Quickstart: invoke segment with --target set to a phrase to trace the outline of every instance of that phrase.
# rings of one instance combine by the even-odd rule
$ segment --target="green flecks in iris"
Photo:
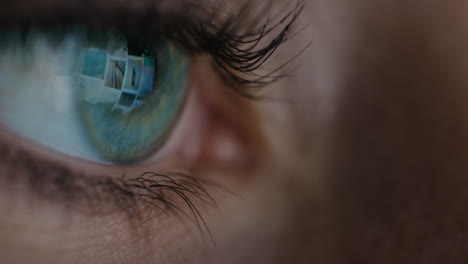
[[[115,108],[115,103],[110,102],[96,103],[91,103],[84,100],[81,105],[81,114],[89,137],[92,144],[103,158],[110,162],[123,164],[137,162],[151,155],[163,142],[176,119],[183,103],[186,91],[187,80],[189,75],[189,61],[187,57],[181,50],[169,43],[165,43],[155,48],[153,60],[143,60],[143,66],[142,73],[153,66],[155,72],[152,90],[141,94],[140,99],[144,100],[142,105],[128,112]],[[153,76],[147,72],[145,76]]]

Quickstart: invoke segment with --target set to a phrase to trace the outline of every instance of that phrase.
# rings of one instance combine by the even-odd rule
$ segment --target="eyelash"
[[[191,29],[184,31],[180,31],[186,33],[176,36],[171,36],[185,45],[190,45],[190,50],[205,52],[209,54],[215,63],[224,74],[223,79],[240,94],[253,99],[255,97],[247,91],[240,89],[249,88],[259,88],[275,82],[286,76],[283,75],[274,75],[288,65],[292,60],[286,62],[275,69],[265,74],[260,74],[256,73],[270,58],[277,49],[284,43],[288,41],[294,26],[305,5],[304,0],[299,0],[292,10],[283,15],[279,14],[277,19],[271,17],[271,6],[267,7],[268,13],[268,17],[264,23],[259,23],[261,19],[254,20],[244,25],[241,21],[253,15],[249,12],[252,2],[248,1],[239,13],[224,22],[221,26],[217,26],[212,23],[188,23],[188,25],[193,25]],[[265,40],[277,31],[279,31],[269,40]],[[261,46],[259,44],[266,41],[265,45]],[[239,75],[239,73],[247,76]]]
[[[67,209],[71,209],[94,216],[101,215],[114,212],[111,206],[124,213],[132,226],[138,226],[138,224],[146,221],[147,212],[152,211],[147,209],[160,209],[156,212],[172,213],[173,215],[187,217],[196,225],[203,235],[205,230],[213,242],[210,231],[193,199],[206,205],[214,207],[215,203],[204,186],[217,187],[214,183],[205,182],[181,172],[173,172],[161,173],[147,172],[135,178],[129,178],[125,175],[119,178],[106,176],[89,176],[79,174],[56,163],[35,158],[26,151],[12,147],[6,143],[0,142],[0,152],[3,153],[0,165],[15,172],[15,168],[20,168],[26,172],[26,178],[10,174],[6,183],[11,187],[15,183],[26,183],[35,194],[50,201],[60,201]]]
[[[83,208],[96,208],[97,203],[110,202],[128,216],[131,221],[136,220],[142,215],[138,209],[144,205],[187,216],[197,225],[201,232],[206,231],[212,239],[210,232],[200,212],[191,200],[195,198],[204,204],[215,206],[214,201],[203,186],[214,186],[216,185],[182,173],[146,173],[135,178],[122,177],[118,178],[106,176],[100,177],[93,177],[81,175],[58,164],[45,161],[40,161],[30,155],[25,151],[13,151],[8,145],[0,143],[0,152],[9,154],[1,162],[7,166],[16,166],[27,171],[30,178],[26,180],[36,193],[49,198],[55,198],[66,203],[68,207],[77,208],[77,200],[85,202]],[[162,35],[180,43],[194,54],[209,54],[217,68],[223,80],[233,89],[241,95],[253,99],[257,97],[248,89],[266,86],[285,76],[275,74],[286,66],[290,61],[273,70],[266,74],[256,73],[269,59],[278,48],[290,38],[293,26],[304,8],[304,0],[298,0],[293,9],[286,14],[278,15],[277,19],[272,18],[269,13],[265,23],[259,23],[260,18],[245,24],[242,19],[253,15],[247,10],[254,10],[248,7],[254,2],[248,1],[239,13],[226,20],[219,26],[215,25],[212,18],[197,23],[186,17],[175,17],[176,25],[169,26],[170,30],[159,30],[151,32],[163,32]],[[183,202],[183,208],[169,197],[170,192]]]

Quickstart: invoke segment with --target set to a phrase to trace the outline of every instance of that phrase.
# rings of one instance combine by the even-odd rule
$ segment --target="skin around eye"
[[[100,164],[113,157],[103,157],[98,148],[100,131],[83,134],[89,142],[88,148],[97,162],[92,162],[61,149],[55,149],[40,144],[34,139],[27,139],[7,127],[0,126],[0,189],[0,212],[4,215],[0,219],[0,262],[13,263],[163,263],[248,263],[253,259],[257,263],[273,263],[267,255],[279,246],[289,222],[303,202],[299,199],[290,202],[288,193],[298,192],[295,185],[306,181],[289,181],[301,174],[281,169],[282,162],[271,162],[280,166],[265,169],[263,161],[268,160],[274,151],[264,149],[265,137],[261,128],[266,128],[284,143],[279,152],[293,159],[297,156],[288,147],[289,138],[282,128],[265,126],[271,119],[282,115],[284,104],[272,104],[279,112],[266,111],[260,119],[257,101],[245,98],[216,74],[220,65],[215,63],[212,54],[206,53],[190,57],[189,88],[184,96],[184,104],[163,145],[142,163]],[[102,125],[84,106],[77,105],[77,119],[82,120],[85,115],[89,127]],[[243,53],[240,59],[269,57],[269,53],[264,57],[256,52]],[[52,122],[43,123],[36,120],[32,125],[53,129]],[[259,44],[260,50],[275,50],[275,44],[267,48]],[[161,72],[155,57],[155,76]],[[41,100],[46,106],[49,98],[44,94]],[[229,53],[218,53],[217,59]],[[249,35],[243,28],[238,33]],[[113,63],[116,68],[123,67],[118,63]],[[138,53],[137,58],[148,53]],[[178,1],[163,1],[171,4]],[[12,93],[4,89],[4,94]],[[185,4],[181,10],[185,12]],[[49,97],[57,94],[49,93]],[[22,110],[19,105],[15,109]]]
[[[166,143],[157,155],[140,164],[117,166],[102,165],[69,156],[11,133],[0,126],[0,150],[8,153],[0,162],[0,169],[6,169],[13,180],[6,184],[2,180],[0,186],[6,186],[7,191],[0,193],[0,208],[4,208],[2,202],[15,197],[25,200],[30,199],[37,200],[38,214],[15,205],[14,215],[33,215],[36,222],[51,222],[49,232],[64,239],[63,247],[80,247],[91,239],[95,239],[97,245],[106,247],[101,238],[91,238],[95,233],[100,234],[114,233],[123,239],[115,242],[120,251],[134,254],[133,250],[137,248],[150,251],[153,246],[164,249],[171,243],[178,240],[170,237],[189,237],[191,242],[212,244],[210,227],[204,225],[205,213],[215,207],[214,198],[217,192],[225,194],[219,186],[237,187],[223,183],[234,179],[237,184],[239,179],[227,177],[205,177],[203,171],[222,172],[228,170],[245,171],[245,157],[251,157],[245,153],[253,154],[257,143],[248,143],[256,128],[254,120],[255,116],[247,99],[228,89],[214,72],[208,56],[194,56],[193,61],[190,82],[192,86],[188,92],[185,106],[178,121]],[[82,237],[70,246],[68,236],[73,236],[53,224],[61,223],[63,214],[73,219],[73,230],[94,230],[94,224],[99,228],[88,237]],[[221,153],[217,147],[228,144],[236,150],[228,155]],[[145,182],[152,186],[162,186],[168,189],[142,189],[138,182]],[[145,263],[152,263],[154,259],[154,252],[148,252],[148,259],[136,256]],[[126,243],[134,237],[143,238],[142,242],[130,246]],[[86,254],[94,254],[95,247],[85,250]],[[12,222],[23,223],[24,219],[13,218]],[[65,257],[76,258],[78,250]],[[119,257],[105,257],[109,260],[120,261]],[[149,244],[143,243],[147,237],[151,240]],[[161,202],[157,202],[162,196],[167,198]],[[167,186],[168,182],[174,182],[175,185]],[[132,197],[129,193],[141,195]],[[106,256],[112,253],[106,250]],[[252,137],[252,142],[259,138]],[[3,176],[0,180],[8,179]],[[203,193],[210,190],[208,195]],[[117,232],[115,226],[120,227]]]
[[[3,45],[0,50],[1,66],[0,76],[4,83],[1,104],[4,110],[0,116],[1,123],[6,127],[40,144],[76,157],[102,163],[124,164],[140,162],[156,152],[162,144],[173,126],[183,105],[188,85],[190,62],[189,56],[178,46],[164,39],[137,32],[125,32],[117,30],[98,30],[81,26],[75,26],[59,30],[52,28],[34,28],[24,32],[14,29],[5,31]]]

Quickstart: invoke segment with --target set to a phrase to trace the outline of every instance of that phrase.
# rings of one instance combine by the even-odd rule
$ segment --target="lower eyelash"
[[[133,227],[147,220],[148,211],[159,213],[166,213],[189,218],[197,227],[202,235],[206,232],[213,241],[210,231],[197,206],[199,203],[215,207],[216,204],[204,186],[211,183],[204,182],[192,176],[177,172],[158,173],[148,172],[133,178],[123,176],[119,178],[107,176],[94,177],[78,174],[70,169],[63,168],[59,165],[46,161],[40,161],[32,157],[26,151],[14,148],[0,141],[0,153],[3,153],[0,165],[9,173],[2,180],[8,182],[3,186],[9,186],[15,182],[26,183],[29,187],[30,192],[43,199],[58,201],[68,209],[95,216],[104,215],[115,212],[111,208],[116,208],[125,214]],[[18,177],[23,173],[26,177]]]

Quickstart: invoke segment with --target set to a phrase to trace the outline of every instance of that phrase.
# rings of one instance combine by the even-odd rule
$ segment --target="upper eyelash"
[[[174,37],[186,45],[190,45],[191,49],[209,53],[217,66],[233,81],[241,86],[234,86],[237,92],[243,95],[252,98],[256,98],[251,93],[243,88],[262,87],[277,81],[286,75],[276,74],[289,64],[296,56],[272,70],[264,74],[256,73],[271,57],[282,44],[289,40],[295,24],[305,5],[305,0],[298,0],[291,10],[287,11],[284,15],[278,14],[276,18],[271,16],[272,2],[267,3],[269,4],[266,20],[263,16],[257,16],[258,18],[246,24],[242,22],[245,18],[252,16],[251,10],[256,10],[250,6],[255,2],[249,0],[240,11],[224,21],[219,27],[211,22],[199,23],[186,23],[193,26],[189,29],[179,33]],[[261,44],[267,38],[266,43]],[[266,21],[261,22],[262,18]]]
[[[140,25],[138,31],[154,36],[162,35],[179,43],[190,51],[196,53],[206,53],[210,55],[215,65],[217,65],[222,78],[237,92],[245,97],[256,98],[250,88],[263,87],[287,76],[279,72],[304,51],[306,47],[292,58],[274,69],[264,73],[257,72],[266,64],[277,49],[291,37],[297,20],[305,7],[305,0],[292,0],[295,4],[289,9],[274,16],[270,15],[273,8],[273,0],[263,2],[266,6],[254,7],[257,1],[246,1],[242,8],[220,21],[216,18],[219,10],[213,10],[203,9],[202,5],[192,4],[183,8],[191,11],[183,13],[175,11],[161,14],[163,11],[151,8],[139,13],[131,25],[129,21],[108,22],[111,17],[103,18],[105,24],[113,26],[135,30],[135,24]],[[75,17],[67,18],[61,13],[59,20],[51,18],[36,21],[35,25],[40,22],[55,25],[63,23],[68,24],[81,23],[95,20],[96,18]],[[21,23],[28,27],[34,19]],[[262,14],[255,13],[261,10]],[[269,10],[265,14],[264,10]],[[14,25],[19,23],[9,23]]]

